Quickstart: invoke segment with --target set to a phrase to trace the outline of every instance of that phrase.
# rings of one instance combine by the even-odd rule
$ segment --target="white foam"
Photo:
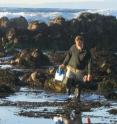
[[[0,65],[0,68],[3,69],[13,68],[13,66],[11,65]]]
[[[4,16],[8,17],[9,19],[22,16],[25,17],[28,21],[37,20],[41,22],[46,22],[46,23],[50,20],[58,16],[62,16],[63,17],[67,20],[69,20],[75,18],[76,18],[83,12],[98,13],[104,15],[108,15],[106,16],[110,15],[115,16],[117,17],[117,10],[103,9],[87,10],[83,10],[79,11],[81,10],[75,11],[70,10],[72,11],[63,11],[65,10],[61,11],[58,10],[54,11],[47,11],[49,12],[41,11],[31,12],[25,11],[27,12],[22,11],[22,8],[20,12],[19,11],[17,12],[4,11],[0,11],[0,18]]]

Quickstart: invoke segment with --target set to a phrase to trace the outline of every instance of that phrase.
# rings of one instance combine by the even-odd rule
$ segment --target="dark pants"
[[[68,78],[66,77],[65,81],[68,95],[70,95],[72,91],[72,88],[75,88],[76,93],[75,91],[75,96],[79,99],[80,99],[81,91],[82,87],[83,89],[84,82],[80,81],[70,78]]]

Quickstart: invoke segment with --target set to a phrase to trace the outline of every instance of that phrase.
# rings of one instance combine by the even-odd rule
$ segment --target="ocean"
[[[46,23],[50,20],[58,16],[62,16],[63,17],[67,20],[74,19],[72,18],[77,18],[80,14],[84,12],[97,13],[104,15],[109,15],[116,16],[117,19],[117,10],[113,9],[109,10],[111,9],[92,9],[94,10],[90,9],[62,9],[46,8],[14,8],[0,7],[0,18],[4,16],[9,18],[9,19],[21,16],[25,17],[28,21],[29,22],[33,20],[33,21],[35,20],[41,22],[46,22]]]

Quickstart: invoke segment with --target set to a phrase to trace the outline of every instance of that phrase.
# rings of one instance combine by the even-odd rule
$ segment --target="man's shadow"
[[[81,111],[80,113],[75,115],[75,117],[71,118],[70,116],[68,117],[63,117],[61,116],[60,118],[59,116],[57,121],[56,119],[56,121],[55,124],[83,124],[81,115]],[[56,118],[57,119],[57,118],[58,117],[54,117]]]

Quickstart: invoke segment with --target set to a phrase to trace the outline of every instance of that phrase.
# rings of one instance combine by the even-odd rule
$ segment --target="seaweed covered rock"
[[[3,28],[8,28],[9,26],[9,19],[7,17],[4,17],[0,18],[0,27]]]
[[[16,91],[16,86],[19,81],[19,80],[14,74],[7,70],[0,70],[0,93],[11,93],[15,91]]]
[[[19,53],[15,59],[16,60],[12,60],[11,63],[12,64],[20,65],[25,67],[36,68],[43,66],[46,66],[51,65],[51,64],[47,56],[43,54],[40,50],[36,49],[25,49],[23,50]]]
[[[47,77],[46,72],[41,72],[38,70],[39,71],[35,70],[32,72],[30,72],[23,75],[22,80],[22,81],[26,83],[26,85],[33,87],[42,88],[44,88],[44,85]]]
[[[6,33],[6,37],[8,41],[12,41],[16,35],[16,31],[15,28],[10,28]]]
[[[51,62],[55,65],[57,64],[58,65],[62,63],[63,63],[64,59],[66,55],[66,52],[64,51],[50,51],[52,52],[48,53],[48,56]]]
[[[100,50],[97,49],[97,51],[95,48],[91,50],[92,56],[92,71],[93,77],[94,77],[96,81],[101,82],[101,81],[103,82],[105,80],[110,80],[112,81],[117,79],[116,72],[117,74],[117,65],[116,60],[117,62],[117,58],[114,54],[113,51],[109,50],[104,50],[106,49]]]
[[[92,14],[90,13],[83,13],[77,18],[80,23],[79,25],[80,27],[78,33],[79,31],[83,33],[84,33],[85,37],[85,38],[87,41],[88,46],[91,47],[96,46],[100,48],[102,48],[102,46],[109,48],[114,47],[115,47],[114,45],[116,41],[115,37],[114,39],[116,33],[114,32],[116,32],[117,22],[116,17],[112,16],[104,16],[97,13]],[[114,40],[111,39],[113,36]]]
[[[15,50],[16,52],[15,47],[18,42],[17,31],[15,28],[9,28],[9,30],[8,28],[4,37],[2,37],[1,42],[2,40],[1,45],[1,46],[6,53],[13,53]]]
[[[116,81],[111,79],[111,80],[106,79],[104,80],[98,84],[98,91],[102,93],[107,99],[116,99],[117,98],[117,94],[115,90],[117,89],[117,82]]]
[[[103,80],[103,81],[99,83],[98,88],[99,91],[104,92],[110,92],[116,88],[117,88],[117,83],[115,81],[109,80]]]
[[[28,25],[28,21],[22,16],[8,20],[10,21],[10,25],[8,25],[12,28],[21,29],[27,29]]]
[[[116,109],[113,108],[113,109],[107,111],[111,114],[116,115],[117,115],[117,109],[115,108]]]
[[[49,80],[47,80],[44,86],[44,87],[46,90],[50,90],[56,92],[61,92],[59,93],[64,92],[66,91],[66,87],[62,82],[58,81],[56,81],[52,78]]]
[[[60,92],[65,92],[66,87],[65,86],[62,82],[58,81],[55,81],[54,78],[55,71],[54,70],[50,72],[50,70],[46,69],[40,69],[36,70],[36,69],[29,72],[24,74],[21,79],[27,86],[39,88],[44,89],[49,91]]]
[[[39,29],[39,22],[37,21],[32,21],[34,22],[30,22],[28,25],[28,30],[35,31]]]
[[[38,30],[42,31],[46,29],[47,29],[47,25],[44,23],[40,23],[37,21],[33,21],[29,23],[28,26],[28,30],[33,31],[38,31]]]
[[[60,17],[57,17],[51,20],[48,25],[51,25],[56,24],[61,25],[65,23],[65,19],[63,17],[59,16]]]
[[[70,41],[74,41],[75,36],[79,34],[81,34],[83,35],[87,45],[89,48],[96,47],[100,49],[105,48],[105,49],[112,48],[117,48],[117,43],[116,45],[117,39],[116,40],[117,32],[117,21],[116,17],[112,16],[107,16],[101,15],[97,13],[87,13],[85,12],[78,16],[77,18],[69,20],[66,20],[62,17],[57,17],[48,22],[48,25],[44,24],[46,23],[41,23],[37,21],[33,21],[28,24],[27,20],[23,17],[13,18],[14,19],[9,19],[5,17],[2,17],[0,21],[0,28],[5,29],[3,28],[7,29],[3,31],[1,37],[4,37],[6,34],[9,28],[13,28],[17,29],[18,37],[15,38],[19,39],[20,44],[20,48],[27,48],[32,47],[32,48],[36,47],[46,49],[63,50],[67,50],[73,43]]]
[[[117,100],[117,92],[116,91],[112,91],[108,93],[107,92],[106,98],[110,99]],[[117,88],[116,87],[116,89],[117,89]]]
[[[100,73],[101,74],[105,75],[109,74],[113,74],[117,72],[117,67],[116,69],[117,63],[116,65],[117,57],[115,57],[113,53],[110,51],[104,50],[100,50],[102,51],[97,51],[96,59],[98,67],[99,67]]]

